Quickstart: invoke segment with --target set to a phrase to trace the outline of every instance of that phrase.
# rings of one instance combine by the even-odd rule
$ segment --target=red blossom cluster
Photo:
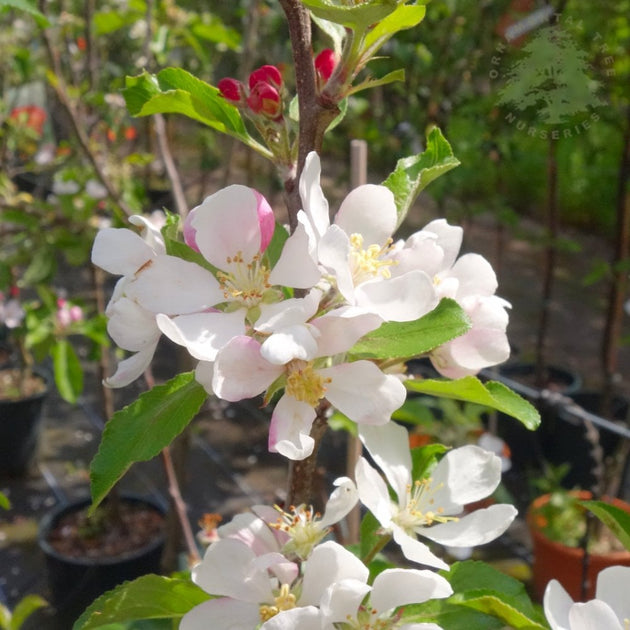
[[[37,134],[41,136],[43,132],[43,127],[47,117],[46,111],[41,107],[34,105],[27,105],[13,108],[10,113],[10,119],[23,126],[33,129]]]

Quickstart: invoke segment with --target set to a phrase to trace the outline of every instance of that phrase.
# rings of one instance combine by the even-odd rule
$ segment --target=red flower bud
[[[256,114],[261,114],[273,120],[279,119],[282,115],[282,106],[280,96],[278,90],[268,83],[260,81],[253,86],[247,99],[247,103],[251,110]]]
[[[334,51],[330,49],[323,49],[316,57],[314,61],[315,68],[320,78],[325,82],[329,79],[333,72],[337,63],[335,56]]]
[[[251,73],[248,81],[250,90],[254,88],[257,83],[261,82],[269,84],[279,90],[281,88],[283,83],[281,74],[278,68],[272,65],[264,65]]]
[[[43,131],[43,127],[47,116],[46,111],[40,107],[35,105],[27,105],[13,108],[10,114],[11,119],[32,129],[39,135],[41,135]]]
[[[237,103],[241,101],[243,97],[243,87],[241,83],[235,79],[229,78],[224,78],[219,81],[217,86],[223,97],[228,100]]]

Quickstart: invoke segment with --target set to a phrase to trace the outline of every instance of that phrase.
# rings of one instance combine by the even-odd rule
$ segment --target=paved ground
[[[11,513],[0,515],[0,587],[11,605],[27,592],[46,594],[48,589],[41,555],[36,544],[37,521],[48,508],[88,493],[87,466],[97,446],[102,423],[97,396],[98,388],[94,375],[90,375],[88,394],[79,407],[72,407],[52,395],[46,404],[40,455],[30,474],[24,479],[0,480],[0,490],[8,494],[13,504]],[[182,485],[193,524],[206,512],[218,512],[227,518],[255,502],[273,502],[283,495],[286,482],[286,467],[282,458],[269,454],[266,449],[267,417],[254,405],[223,405],[213,400],[193,423]],[[583,249],[581,254],[563,255],[557,277],[557,291],[551,305],[552,314],[548,350],[555,363],[578,369],[588,387],[598,386],[598,351],[603,320],[603,287],[584,288],[581,281],[593,259],[608,255],[606,244],[592,237],[580,237]],[[536,226],[526,226],[525,234],[506,240],[500,272],[501,295],[512,302],[511,339],[524,358],[531,357],[539,303],[537,294],[540,285],[539,252],[535,245]],[[121,484],[123,489],[167,501],[164,476],[159,460],[134,466]],[[467,231],[466,250],[482,252],[493,261],[497,251],[494,227],[490,220],[480,219]],[[527,548],[497,545],[487,551],[509,564],[519,555],[527,558]],[[620,354],[621,391],[627,395],[630,375],[630,351],[627,347]],[[411,226],[419,227],[430,220],[432,211],[428,206],[410,217]],[[527,543],[519,521],[509,542]],[[37,618],[38,627],[45,630],[51,620],[45,614]]]

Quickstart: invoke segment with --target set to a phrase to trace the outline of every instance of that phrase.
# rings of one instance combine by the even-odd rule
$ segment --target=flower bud
[[[237,103],[241,102],[243,99],[243,87],[241,83],[235,79],[231,78],[224,78],[219,81],[217,86],[223,97],[227,100]]]
[[[281,89],[283,83],[281,74],[278,68],[272,65],[265,65],[250,73],[248,82],[250,90],[254,88],[257,83],[261,82],[269,84],[279,90]]]
[[[256,114],[261,114],[273,120],[277,120],[282,117],[282,106],[279,91],[270,84],[260,81],[253,86],[247,99],[247,103],[250,109]]]
[[[315,57],[314,63],[317,74],[323,85],[330,78],[335,68],[337,61],[333,50],[329,49],[324,49]]]

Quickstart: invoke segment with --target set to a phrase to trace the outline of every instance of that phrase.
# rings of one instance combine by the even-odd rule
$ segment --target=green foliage
[[[53,363],[55,382],[60,395],[65,400],[71,403],[76,403],[80,394],[83,390],[83,372],[81,364],[77,355],[72,346],[67,339],[61,339],[54,343],[51,352]]]
[[[135,621],[168,619],[175,622],[195,606],[207,600],[209,596],[189,580],[171,578],[154,575],[145,575],[131,582],[127,582],[100,596],[87,608],[73,626],[73,630],[90,630],[98,628],[110,628],[110,624]],[[126,623],[123,628],[129,628]]]
[[[140,395],[134,402],[115,413],[106,425],[98,451],[92,461],[90,470],[92,501],[91,514],[116,483],[134,462],[149,460],[161,452],[176,436],[180,434],[198,412],[207,395],[203,388],[194,378],[194,373],[181,373],[168,382]]]
[[[601,501],[581,501],[580,504],[589,510],[603,522],[616,536],[626,549],[630,551],[630,515],[624,510],[612,504]]]
[[[4,493],[0,492],[0,508],[4,509],[5,510],[9,510],[11,506],[10,500],[9,499]]]
[[[394,357],[405,359],[421,355],[463,334],[469,330],[471,325],[466,315],[459,305],[453,300],[446,298],[441,300],[437,307],[424,316],[412,322],[385,322],[376,330],[364,336],[351,350],[352,354],[366,358],[383,359]]]
[[[17,604],[12,612],[7,608],[4,604],[0,603],[0,630],[20,630],[28,618],[39,609],[48,606],[48,602],[38,595],[30,594],[22,598]]]
[[[483,383],[475,377],[468,376],[460,379],[452,380],[424,379],[420,380],[409,380],[404,383],[408,390],[440,397],[478,404],[504,413],[517,419],[525,425],[528,429],[533,430],[540,424],[540,415],[533,405],[501,383],[493,381]]]

